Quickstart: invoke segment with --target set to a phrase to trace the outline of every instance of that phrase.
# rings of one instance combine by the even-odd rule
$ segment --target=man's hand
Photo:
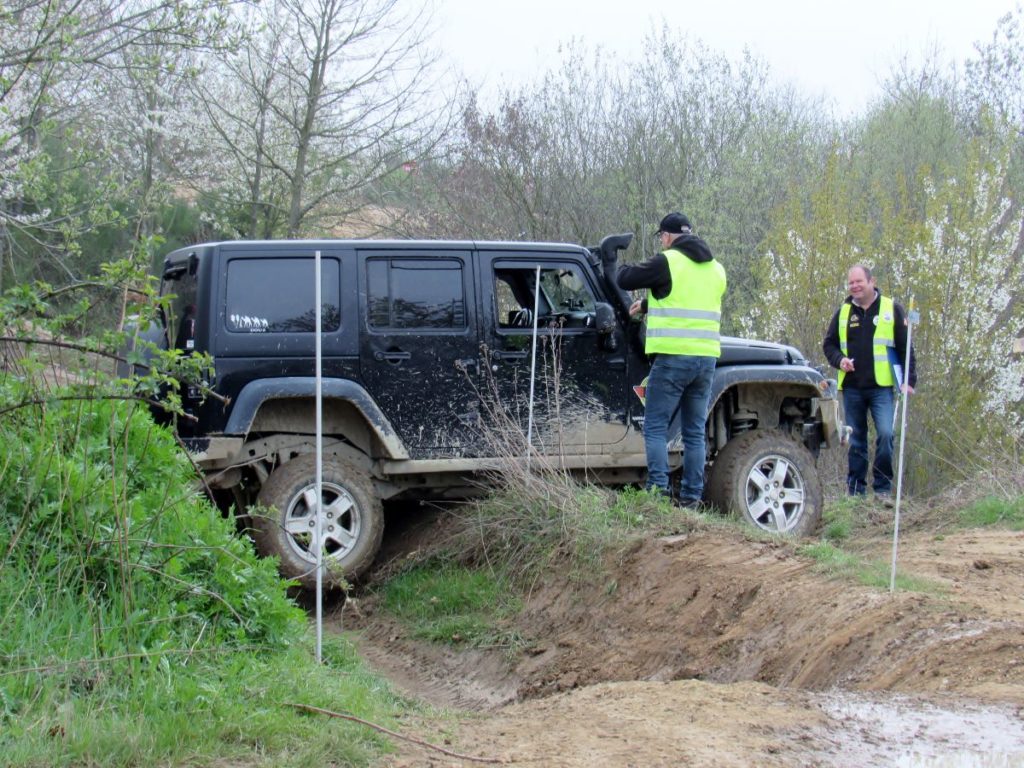
[[[629,316],[634,317],[642,312],[643,299],[638,299],[632,303],[629,309]]]
[[[905,384],[901,386],[901,391],[905,394],[913,394],[915,390],[910,384]]]
[[[851,372],[855,370],[854,361],[852,358],[848,358],[844,357],[840,362],[839,369],[845,372]]]

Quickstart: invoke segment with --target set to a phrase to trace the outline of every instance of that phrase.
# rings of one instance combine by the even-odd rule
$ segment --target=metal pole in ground
[[[535,287],[535,298],[533,314],[532,345],[532,350],[528,415],[526,470],[528,480],[529,476],[532,447],[533,412],[534,400],[537,344],[538,334],[538,319],[539,301],[541,286],[541,268],[539,263],[536,268]]]
[[[908,393],[904,393],[902,397],[902,406],[896,494],[894,516],[894,525],[890,585],[890,593],[894,592],[895,585],[898,544],[904,461],[907,414],[910,399]],[[909,383],[911,345],[912,341],[912,330],[919,317],[914,308],[914,300],[911,296],[908,306],[907,317],[907,336],[905,356],[903,371],[903,380],[899,383],[900,389]]]
[[[316,633],[315,656],[317,665],[322,662],[322,583],[323,561],[322,468],[322,323],[321,313],[322,295],[321,251],[317,250],[314,258],[315,272],[315,421],[316,428],[315,443],[315,533],[313,539],[316,555]]]

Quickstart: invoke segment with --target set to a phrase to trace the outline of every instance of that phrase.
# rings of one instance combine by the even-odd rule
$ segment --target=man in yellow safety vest
[[[852,428],[848,460],[847,490],[850,495],[865,495],[867,488],[868,452],[868,416],[870,412],[877,436],[872,471],[872,490],[886,502],[890,498],[893,474],[893,435],[896,387],[907,393],[913,393],[916,382],[916,362],[911,348],[909,372],[902,372],[907,350],[907,328],[906,313],[900,305],[878,291],[870,269],[861,263],[849,268],[847,279],[849,294],[832,318],[823,343],[823,351],[830,364],[839,370],[838,381],[842,393],[846,422]]]
[[[684,451],[682,477],[676,504],[693,508],[701,501],[706,454],[705,425],[715,366],[720,354],[721,301],[727,284],[725,270],[714,258],[705,241],[693,233],[688,218],[678,211],[663,217],[655,234],[663,250],[641,265],[621,265],[617,275],[618,285],[625,290],[649,289],[648,298],[635,301],[630,308],[631,316],[647,314],[645,353],[653,358],[646,388],[644,439],[648,474],[647,488],[669,494],[667,436],[675,413],[680,411]]]

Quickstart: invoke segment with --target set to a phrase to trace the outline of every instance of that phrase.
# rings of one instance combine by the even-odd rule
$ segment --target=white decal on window
[[[231,314],[230,319],[232,326],[237,330],[246,330],[252,333],[262,333],[267,331],[269,327],[269,322],[266,318],[252,317],[245,315]]]

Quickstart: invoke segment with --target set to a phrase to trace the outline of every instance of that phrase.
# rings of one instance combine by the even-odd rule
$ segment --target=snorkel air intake
[[[631,300],[629,294],[618,286],[616,278],[618,255],[619,251],[628,248],[634,236],[632,232],[615,235],[610,235],[603,238],[598,248],[600,255],[604,282],[609,296],[613,297],[618,309],[627,316]]]

